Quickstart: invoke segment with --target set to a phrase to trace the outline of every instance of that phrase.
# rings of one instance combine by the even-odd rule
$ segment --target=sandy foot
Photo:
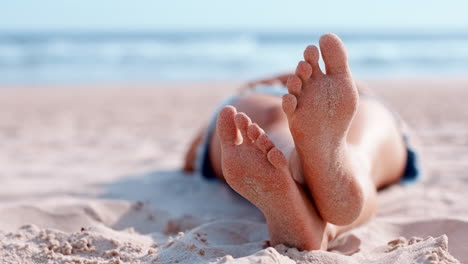
[[[288,118],[290,129],[294,139],[296,149],[302,165],[305,181],[312,193],[318,209],[323,218],[328,222],[339,225],[345,225],[351,223],[360,213],[362,206],[362,191],[356,179],[354,170],[350,160],[350,154],[345,140],[352,120],[356,112],[358,101],[358,92],[348,67],[346,51],[342,42],[336,35],[330,34],[323,36],[320,40],[320,45],[326,68],[326,74],[322,73],[318,65],[319,53],[316,46],[308,46],[304,53],[305,60],[298,63],[296,74],[290,77],[287,84],[289,94],[283,96],[283,109]]]
[[[236,108],[227,105],[219,114],[217,127],[222,149],[222,164],[223,174],[228,184],[236,191],[260,209],[266,218],[270,236],[271,244],[285,244],[303,249],[313,249],[326,248],[328,241],[325,230],[326,223],[319,217],[308,198],[296,184],[290,174],[285,156],[275,147],[273,143],[257,124],[252,124],[250,118],[243,113],[236,113]]]

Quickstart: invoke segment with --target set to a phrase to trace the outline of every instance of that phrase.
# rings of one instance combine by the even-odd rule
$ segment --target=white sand
[[[376,217],[368,223],[341,236],[331,244],[328,252],[317,251],[303,252],[281,246],[265,248],[268,237],[266,226],[260,213],[221,183],[206,181],[195,175],[184,175],[179,170],[184,151],[191,137],[202,124],[221,98],[237,87],[238,83],[206,83],[64,88],[42,87],[25,87],[21,89],[0,89],[0,243],[0,263],[381,263],[449,263],[468,262],[468,204],[465,197],[468,186],[468,105],[468,80],[436,80],[422,81],[395,80],[367,82],[416,130],[423,144],[426,172],[423,181],[411,186],[393,186],[379,193],[380,208]]]

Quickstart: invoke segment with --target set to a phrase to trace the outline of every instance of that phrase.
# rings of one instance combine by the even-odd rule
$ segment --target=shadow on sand
[[[131,175],[122,179],[104,186],[104,191],[100,198],[106,199],[131,201],[132,204],[111,227],[115,229],[122,229],[130,227],[141,233],[161,232],[165,234],[171,234],[186,230],[207,222],[231,219],[244,219],[256,221],[264,221],[261,212],[234,192],[224,183],[214,180],[206,180],[196,174],[187,174],[179,170],[160,170],[141,174]]]

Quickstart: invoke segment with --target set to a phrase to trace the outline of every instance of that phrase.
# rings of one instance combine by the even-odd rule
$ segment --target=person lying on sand
[[[348,64],[345,46],[335,34],[325,34],[320,39],[319,46],[325,66],[325,72],[318,66],[319,52],[316,46],[308,46],[304,52],[304,61],[300,61],[294,74],[284,75],[254,83],[222,104],[222,109],[216,112],[211,124],[192,143],[186,157],[184,170],[189,171],[199,171],[204,177],[225,180],[230,187],[257,207],[265,216],[270,236],[270,245],[282,244],[304,250],[326,250],[328,243],[338,235],[359,225],[372,217],[377,207],[376,191],[393,183],[413,181],[419,176],[419,167],[416,153],[409,144],[408,135],[404,132],[401,120],[367,91],[358,86],[353,79]],[[282,83],[283,87],[274,86],[275,82]]]

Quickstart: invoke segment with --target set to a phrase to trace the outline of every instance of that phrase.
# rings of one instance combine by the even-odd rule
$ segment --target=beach
[[[341,235],[329,245],[328,251],[300,251],[283,246],[269,247],[266,224],[260,212],[221,182],[204,180],[198,174],[186,174],[181,171],[183,157],[192,137],[206,124],[219,101],[235,91],[242,83],[238,81],[159,82],[155,83],[47,85],[0,87],[0,223],[0,263],[392,263],[468,263],[468,204],[465,199],[468,181],[468,78],[424,78],[396,78],[364,80],[380,99],[407,122],[420,144],[424,171],[422,180],[408,186],[398,185],[390,186],[379,193],[379,211],[371,221],[358,228]]]

